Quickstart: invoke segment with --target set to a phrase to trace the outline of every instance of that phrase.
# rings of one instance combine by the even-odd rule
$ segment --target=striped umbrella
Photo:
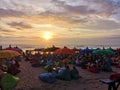
[[[21,55],[19,54],[21,53],[15,52],[17,51],[7,50],[0,50],[0,58],[11,58],[17,56]]]

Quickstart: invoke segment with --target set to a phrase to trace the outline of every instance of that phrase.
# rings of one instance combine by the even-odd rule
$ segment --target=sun
[[[43,36],[44,39],[47,40],[48,40],[52,39],[52,33],[50,32],[45,32]]]

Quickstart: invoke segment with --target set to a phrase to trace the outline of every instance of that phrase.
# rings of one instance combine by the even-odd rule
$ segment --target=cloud
[[[108,20],[98,19],[100,20],[96,20],[96,22],[92,24],[87,26],[87,28],[97,30],[115,30],[120,29],[120,23],[116,22],[112,20]]]
[[[13,22],[9,23],[6,23],[12,27],[14,27],[18,29],[23,28],[24,29],[25,28],[26,29],[33,28],[31,25],[24,22]]]
[[[72,2],[68,2],[64,0],[53,0],[53,1],[55,4],[57,6],[65,9],[67,13],[71,13],[83,15],[88,15],[92,14],[92,15],[96,14],[101,15],[108,15],[106,16],[114,14],[114,9],[116,8],[113,8],[112,4],[107,0],[103,1],[93,0],[89,1],[91,0],[83,0],[85,1],[81,0],[82,1],[75,0],[78,1],[79,4],[77,5],[78,4],[74,5],[72,1],[73,0],[69,0]],[[80,4],[81,1],[82,4]]]
[[[13,31],[8,29],[4,29],[0,27],[0,31],[3,32],[13,32]]]
[[[1,9],[0,7],[0,17],[6,17],[10,16],[15,17],[24,15],[24,13],[20,11],[9,9]]]

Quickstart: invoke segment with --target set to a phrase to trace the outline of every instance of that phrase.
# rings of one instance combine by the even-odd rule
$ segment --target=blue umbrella
[[[93,49],[85,48],[87,49],[80,50],[80,53],[83,54],[88,53],[92,53]]]

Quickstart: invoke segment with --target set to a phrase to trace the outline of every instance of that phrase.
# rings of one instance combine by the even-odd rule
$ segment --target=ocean
[[[105,37],[99,38],[72,38],[72,36],[68,38],[64,38],[56,39],[56,38],[46,41],[48,40],[39,39],[41,40],[36,39],[38,40],[25,40],[17,39],[15,40],[7,38],[6,39],[2,38],[0,38],[0,45],[2,45],[4,49],[5,48],[9,46],[9,44],[14,47],[17,46],[24,50],[24,51],[26,50],[30,50],[36,48],[45,48],[50,47],[54,45],[54,46],[59,47],[61,48],[65,46],[69,48],[74,48],[74,47],[79,49],[83,49],[87,47],[90,48],[108,48],[110,47],[114,49],[119,48],[120,48],[120,39],[118,38],[112,38],[112,35],[111,38],[103,38]]]
[[[78,49],[85,49],[86,47],[95,49],[96,48],[101,48],[102,50],[103,46],[105,48],[109,48],[110,47],[114,49],[119,48],[120,48],[120,45],[79,45],[73,44],[75,45],[71,44],[72,45],[68,44],[69,45],[65,44],[67,45],[54,45],[54,46],[62,48],[65,46],[69,48],[74,48],[74,47]],[[43,48],[52,47],[53,45],[48,46],[36,45],[28,45],[22,44],[24,45],[20,44],[18,45],[10,45],[13,47],[17,46],[18,47],[22,49],[24,51],[28,50],[32,50],[36,48]],[[2,45],[3,48],[9,47],[9,45]]]

